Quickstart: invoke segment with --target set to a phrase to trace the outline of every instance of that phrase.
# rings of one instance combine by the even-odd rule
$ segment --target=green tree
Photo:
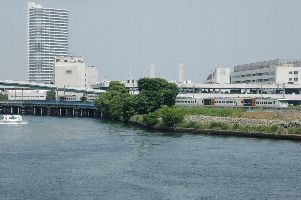
[[[95,101],[95,106],[96,104],[97,109],[101,111],[104,117],[109,118],[113,120],[122,120],[123,114],[123,109],[125,101],[130,97],[130,95],[124,85],[118,82],[114,81],[112,82],[111,82],[107,91],[99,96]]]
[[[168,126],[174,126],[180,123],[184,120],[184,115],[179,109],[172,107],[164,107],[166,108],[162,108],[160,111],[164,124]]]
[[[51,91],[47,91],[46,96],[46,100],[56,100],[56,94],[55,90],[49,90]]]
[[[4,101],[8,100],[8,95],[6,94],[0,93],[0,101]]]
[[[151,112],[155,111],[163,105],[171,106],[175,104],[175,100],[177,95],[178,95],[178,91],[177,87],[174,83],[170,83],[163,79],[159,78],[142,78],[138,80],[138,84],[139,92],[142,95],[146,96],[148,103],[147,103]]]

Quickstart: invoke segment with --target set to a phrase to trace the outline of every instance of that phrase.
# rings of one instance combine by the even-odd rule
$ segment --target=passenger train
[[[251,107],[272,108],[279,108],[279,109],[288,107],[288,103],[286,99],[261,98],[207,98],[201,99],[203,98],[182,97],[177,97],[176,100],[175,105],[178,106],[206,106],[227,107]]]

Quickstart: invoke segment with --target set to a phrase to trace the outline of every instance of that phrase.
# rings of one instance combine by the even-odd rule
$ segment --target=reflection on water
[[[188,134],[152,132],[126,125],[93,119],[42,117],[32,117],[26,116],[27,125],[16,125],[12,126],[0,125],[0,193],[2,199],[300,199],[301,195],[300,187],[301,163],[301,145],[297,142],[226,137],[219,137]]]

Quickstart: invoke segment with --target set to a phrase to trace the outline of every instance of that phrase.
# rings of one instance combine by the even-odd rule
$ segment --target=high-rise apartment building
[[[66,56],[68,53],[68,11],[64,9],[45,8],[33,2],[29,2],[28,7],[27,16],[28,14],[27,23],[27,81],[33,82],[52,83],[54,82],[54,60],[56,56]]]

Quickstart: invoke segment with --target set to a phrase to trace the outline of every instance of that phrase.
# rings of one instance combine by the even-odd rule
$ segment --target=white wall
[[[23,90],[23,92],[22,94],[22,90],[7,90],[6,92],[8,95],[8,100],[46,100],[46,98],[47,90]]]
[[[87,88],[91,88],[91,85],[96,84],[96,83],[98,79],[98,73],[95,67],[90,67],[86,65],[84,61],[81,57],[76,57],[71,56],[67,57],[60,57],[56,58],[55,67],[55,85],[62,87],[66,87]]]
[[[289,84],[300,84],[301,82],[300,77],[301,79],[301,67],[277,67],[276,72],[276,84],[284,84],[282,83]]]

